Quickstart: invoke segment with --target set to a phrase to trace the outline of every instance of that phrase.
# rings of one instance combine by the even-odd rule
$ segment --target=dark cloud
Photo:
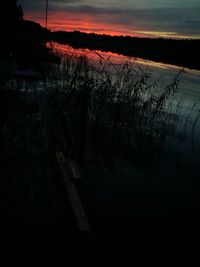
[[[22,6],[25,11],[27,10],[38,11],[43,10],[44,7],[46,3],[46,0],[18,0],[18,3],[22,5]],[[81,1],[77,0],[49,0],[49,5],[50,9],[57,9],[61,5],[72,3],[77,3]]]
[[[112,8],[108,9],[104,8],[98,8],[90,6],[82,6],[84,5],[76,7],[72,6],[68,6],[64,11],[69,12],[80,14],[96,15],[93,20],[100,23],[104,18],[106,22],[114,24],[120,24],[130,28],[131,27],[136,27],[144,28],[148,30],[172,31],[186,33],[190,32],[196,34],[200,33],[198,27],[200,20],[192,18],[196,18],[200,17],[198,9],[191,8],[187,9],[187,13],[184,8],[165,8],[143,9],[139,9],[135,10],[125,9],[121,8],[121,9]],[[185,25],[187,21],[187,26]]]
[[[196,25],[200,25],[200,20],[186,20],[185,22],[189,24]]]

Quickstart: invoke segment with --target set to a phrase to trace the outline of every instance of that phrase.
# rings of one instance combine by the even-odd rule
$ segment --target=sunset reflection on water
[[[149,73],[151,73],[151,78],[154,80],[159,80],[163,82],[163,86],[171,83],[173,77],[177,75],[182,69],[178,66],[156,62],[139,58],[129,57],[110,52],[106,52],[98,50],[82,49],[77,49],[70,46],[52,42],[51,46],[54,52],[59,54],[64,57],[66,55],[85,56],[95,64],[99,64],[103,58],[107,62],[106,66],[118,66],[122,65],[127,62],[134,63],[135,67],[145,71],[148,70]],[[200,106],[200,75],[200,71],[196,70],[187,69],[185,68],[182,72],[180,79],[180,87],[178,91],[178,95],[184,100],[184,107],[187,109],[191,109],[191,106],[195,103],[199,103],[197,106]],[[50,46],[50,44],[47,45]]]
[[[63,55],[70,54],[74,54],[79,55],[86,56],[91,60],[95,62],[99,62],[100,58],[102,58],[105,60],[109,59],[109,61],[113,64],[123,64],[128,61],[136,64],[140,66],[145,68],[146,67],[157,70],[161,70],[166,71],[170,73],[178,72],[181,68],[179,66],[157,62],[140,58],[136,57],[130,57],[111,52],[102,51],[98,50],[92,50],[84,48],[84,49],[81,48],[77,49],[65,44],[65,45],[54,42],[51,43],[51,44],[54,51],[58,53]],[[193,75],[198,76],[200,77],[200,71],[198,70],[194,70],[186,68],[184,68],[184,71]]]

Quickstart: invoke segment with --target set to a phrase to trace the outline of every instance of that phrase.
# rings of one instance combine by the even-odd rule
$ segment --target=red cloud
[[[48,19],[48,28],[53,31],[72,31],[76,30],[86,32],[92,32],[101,34],[118,35],[127,35],[142,36],[144,35],[133,32],[135,31],[140,29],[134,29],[133,31],[124,27],[123,25],[118,24],[104,23],[104,21],[107,21],[105,17],[109,15],[103,15],[103,17],[92,15],[80,13],[80,14],[69,12],[50,12]],[[37,22],[44,26],[45,26],[45,14],[36,12],[30,12],[26,14],[26,19],[32,20]]]

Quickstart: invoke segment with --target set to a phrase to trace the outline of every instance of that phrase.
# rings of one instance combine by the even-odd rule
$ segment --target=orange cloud
[[[96,20],[96,16],[89,14],[85,14],[81,13],[77,15],[77,13],[67,12],[50,12],[48,19],[48,28],[53,31],[72,31],[76,30],[85,32],[89,33],[93,32],[94,33],[114,35],[128,35],[141,37],[145,35],[143,34],[135,32],[140,29],[131,30],[126,28],[122,25],[118,24],[104,23],[106,14],[102,19]],[[45,26],[45,15],[37,12],[27,12],[26,17],[24,18],[35,21],[39,23],[43,26]]]
[[[104,34],[113,35],[126,35],[138,37],[154,37],[152,38],[159,37],[165,38],[186,39],[200,39],[200,35],[189,35],[180,34],[176,32],[158,31],[149,30],[141,29],[141,27],[134,27],[133,25],[129,26],[118,23],[117,22],[115,15],[107,14],[98,14],[98,16],[94,14],[71,12],[64,11],[62,12],[49,12],[48,17],[48,28],[53,31],[73,31],[75,30],[90,33]],[[45,12],[38,12],[30,11],[26,13],[25,18],[31,20],[35,21],[39,23],[43,26],[45,26]],[[116,23],[112,24],[109,16],[113,16],[112,18]]]

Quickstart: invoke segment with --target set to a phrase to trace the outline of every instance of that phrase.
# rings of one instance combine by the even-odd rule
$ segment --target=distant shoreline
[[[100,50],[106,52],[111,52],[126,56],[137,57],[158,62],[175,65],[185,68],[194,69],[200,70],[199,52],[200,44],[200,39],[186,39],[182,40],[166,39],[159,38],[155,39],[149,38],[142,38],[126,36],[116,36],[102,35],[91,33],[85,33],[77,31],[71,32],[65,32],[59,31],[57,32],[51,32],[49,37],[53,40],[61,44],[67,44],[75,48],[88,48],[94,50]]]

